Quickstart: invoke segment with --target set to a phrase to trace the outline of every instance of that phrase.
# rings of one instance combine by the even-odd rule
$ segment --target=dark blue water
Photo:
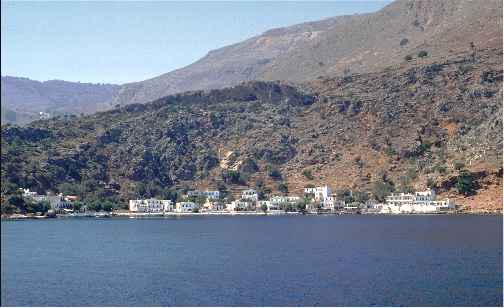
[[[166,306],[172,305],[211,306],[309,306],[426,305],[433,306],[468,305],[503,306],[502,216],[357,216],[208,217],[192,217],[160,219],[75,219],[16,221],[2,221],[1,282],[1,302],[3,306]]]

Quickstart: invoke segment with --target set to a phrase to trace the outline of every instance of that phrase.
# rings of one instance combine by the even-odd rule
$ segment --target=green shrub
[[[426,185],[428,186],[426,187],[433,188],[435,187],[435,180],[431,178],[428,178],[427,181]]]
[[[447,168],[445,165],[436,165],[434,168],[434,170],[438,172],[440,174],[446,174]]]
[[[411,55],[407,55],[403,58],[405,59],[403,60],[410,61],[413,59]]]
[[[423,58],[428,56],[428,52],[424,50],[423,50],[418,53],[418,57]]]
[[[397,154],[395,150],[392,146],[387,146],[389,147],[385,148],[385,153],[389,156],[393,156]]]
[[[454,164],[453,163],[455,169],[460,171],[461,170],[465,167],[465,166],[464,162],[460,161],[455,161]]]
[[[314,180],[314,178],[310,170],[305,170],[304,169],[303,174],[305,177],[306,178],[309,180]]]
[[[288,193],[288,186],[284,183],[280,183],[278,186],[278,190],[283,193]]]
[[[368,192],[362,191],[354,191],[352,195],[354,200],[359,203],[364,203],[369,200],[369,196]]]
[[[240,172],[233,170],[224,170],[222,173],[222,177],[225,183],[232,184],[243,184],[244,180],[246,180],[240,173]]]
[[[283,178],[282,177],[281,172],[277,169],[270,166],[268,166],[267,171],[268,176],[275,180],[279,180]]]
[[[336,195],[339,200],[342,200],[346,202],[347,203],[349,203],[354,201],[354,198],[351,190],[344,188],[346,189],[340,189],[336,191]]]
[[[372,188],[372,192],[376,200],[381,201],[379,202],[384,202],[386,198],[390,193],[394,191],[394,187],[391,183],[383,181],[378,181],[374,183]]]

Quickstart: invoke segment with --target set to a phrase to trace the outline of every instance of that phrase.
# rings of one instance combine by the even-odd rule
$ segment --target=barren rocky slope
[[[437,0],[400,0],[394,2],[376,13],[360,15],[343,16],[271,30],[242,42],[209,52],[207,56],[191,65],[155,78],[122,86],[112,104],[144,103],[171,94],[189,90],[220,88],[234,85],[243,81],[258,80],[285,80],[298,82],[311,80],[319,76],[336,75],[379,71],[389,66],[403,63],[409,54],[415,62],[420,51],[426,51],[429,61],[441,61],[452,54],[468,50],[472,43],[477,49],[492,48],[502,48],[502,1],[494,0],[483,1]]]
[[[26,127],[2,126],[2,194],[20,186],[35,189],[42,192],[48,189],[79,194],[83,199],[108,198],[119,200],[141,196],[164,196],[191,188],[216,188],[233,193],[247,186],[256,188],[266,195],[286,191],[299,194],[305,185],[328,183],[336,189],[349,188],[354,190],[376,192],[381,186],[393,186],[396,190],[421,189],[428,184],[436,187],[440,194],[456,198],[458,204],[473,208],[500,208],[502,204],[502,52],[500,48],[459,55],[437,63],[409,63],[379,72],[331,78],[326,77],[304,84],[303,89],[277,82],[251,82],[220,90],[200,91],[169,96],[147,104],[134,104],[109,111],[81,117],[69,117],[35,122]],[[455,186],[461,175],[467,176],[471,183],[469,191],[460,194]]]

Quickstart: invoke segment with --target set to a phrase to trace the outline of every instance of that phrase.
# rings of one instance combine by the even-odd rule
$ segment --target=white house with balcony
[[[455,204],[449,199],[438,201],[436,201],[436,196],[435,191],[431,189],[426,189],[428,190],[412,193],[392,193],[386,198],[386,202],[382,207],[380,211],[381,213],[400,214],[427,213],[436,213],[453,210],[455,209]]]
[[[240,211],[244,211],[255,210],[255,202],[245,201],[240,200],[236,200],[226,205],[226,210],[231,212]]]
[[[270,200],[271,204],[275,206],[280,206],[283,204],[294,204],[300,202],[301,202],[301,198],[297,196],[274,196],[270,198]]]
[[[22,196],[25,198],[33,200],[36,202],[48,201],[48,197],[45,195],[39,195],[37,192],[31,191],[28,189],[21,188],[19,189],[22,193]]]
[[[283,212],[282,206],[282,202],[273,202],[270,200],[260,200],[259,202],[258,200],[257,211],[263,212],[263,206],[265,206],[268,212],[274,212],[272,213],[279,212]]]
[[[225,208],[224,204],[218,201],[212,201],[211,199],[207,199],[205,203],[202,206],[202,210],[206,212],[219,211],[223,211]]]
[[[166,212],[170,212],[173,211],[173,205],[171,200],[161,200],[153,198],[148,199],[129,200],[129,211],[135,213],[151,213],[162,214]]]
[[[249,189],[242,191],[241,195],[241,199],[250,201],[257,202],[258,200],[258,194],[256,190],[252,189]]]
[[[175,206],[174,212],[181,213],[189,213],[194,212],[197,208],[198,210],[198,206],[196,203],[192,202],[177,202]]]
[[[326,185],[327,186],[315,187],[308,187],[304,189],[304,194],[313,194],[316,201],[317,200],[318,201],[323,200],[328,197],[331,197],[332,193],[332,191],[330,187]]]
[[[218,191],[201,191],[195,190],[193,191],[189,191],[188,194],[189,197],[204,197],[213,200],[218,200],[220,196],[220,192]]]
[[[61,194],[47,196],[47,201],[49,202],[51,209],[55,211],[55,213],[60,214],[68,213],[73,212],[73,202],[68,199],[64,198],[62,194],[60,193]]]

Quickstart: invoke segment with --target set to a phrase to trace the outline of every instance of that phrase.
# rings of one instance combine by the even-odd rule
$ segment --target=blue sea
[[[81,218],[42,220],[1,221],[1,306],[338,306],[503,306],[502,216],[383,216],[349,215],[345,216],[198,216],[135,219],[121,218],[103,219]]]

